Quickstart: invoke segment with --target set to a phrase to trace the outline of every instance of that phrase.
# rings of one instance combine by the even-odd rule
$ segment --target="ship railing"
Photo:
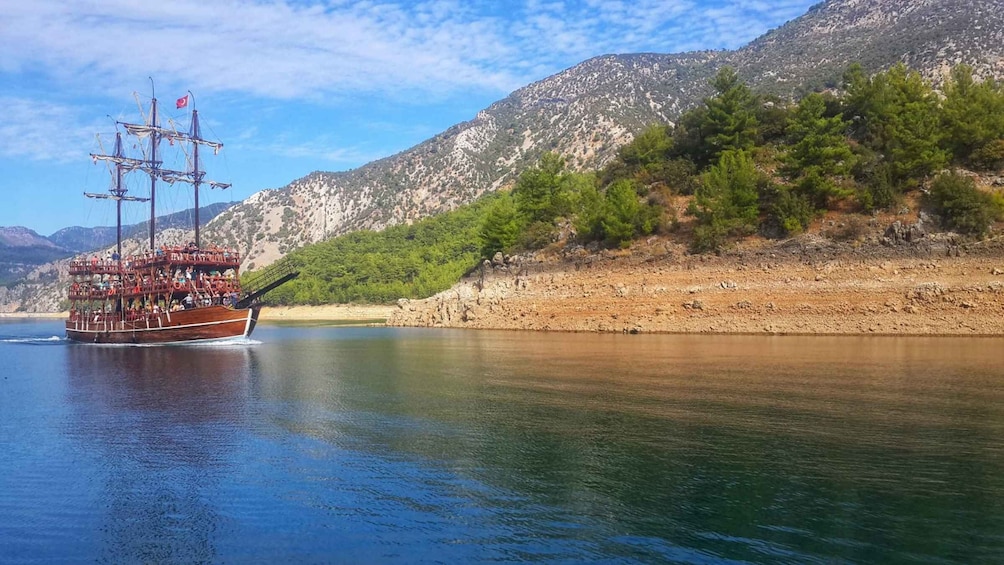
[[[120,271],[120,266],[118,261],[108,260],[100,260],[96,258],[88,260],[75,260],[71,262],[68,268],[69,274],[74,275],[115,274]]]
[[[208,247],[210,248],[172,247],[162,246],[156,250],[134,255],[124,256],[121,260],[109,258],[101,258],[97,256],[71,260],[68,269],[70,274],[86,275],[91,274],[109,274],[116,273],[123,269],[138,269],[161,266],[172,263],[176,263],[211,266],[216,265],[235,268],[240,265],[240,255],[236,250],[229,248]]]
[[[117,281],[109,283],[73,283],[68,292],[68,298],[72,300],[86,300],[90,301],[112,299],[121,294],[125,298],[132,298],[152,294],[168,294],[192,292],[216,295],[241,293],[241,286],[236,277],[230,277],[223,275],[215,275],[193,280],[172,280],[165,278],[160,278],[152,282],[147,280],[136,283],[123,285]]]
[[[100,330],[104,331],[115,330],[124,330],[127,324],[133,324],[137,322],[147,322],[148,327],[150,322],[156,320],[159,324],[161,319],[165,314],[159,311],[141,310],[129,310],[113,313],[86,311],[81,312],[72,310],[68,321],[72,323],[73,329],[84,330]]]

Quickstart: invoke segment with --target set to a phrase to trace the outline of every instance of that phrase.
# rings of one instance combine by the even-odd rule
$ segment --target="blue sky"
[[[141,121],[134,92],[144,106],[149,104],[152,76],[162,113],[187,130],[189,112],[175,109],[174,100],[191,90],[202,122],[204,136],[222,141],[226,148],[209,165],[209,178],[234,184],[231,190],[202,191],[201,203],[242,200],[262,189],[278,188],[313,171],[344,171],[406,149],[464,120],[518,88],[601,54],[647,52],[673,53],[703,49],[735,48],[805,12],[816,0],[617,0],[409,1],[173,0],[165,3],[142,0],[0,0],[0,189],[5,197],[0,208],[0,226],[23,225],[45,235],[67,226],[114,225],[114,207],[109,201],[86,199],[81,193],[107,191],[110,175],[103,164],[93,164],[87,154],[100,151],[96,134],[110,152],[114,139],[114,120]],[[158,214],[192,207],[191,189],[182,185],[158,189]],[[136,205],[126,207],[125,222],[143,221],[149,209]],[[128,184],[131,195],[146,196],[148,182],[137,177]]]

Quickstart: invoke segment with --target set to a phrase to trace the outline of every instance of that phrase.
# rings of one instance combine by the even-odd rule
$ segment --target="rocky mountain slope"
[[[978,76],[1004,78],[1004,4],[999,0],[831,0],[813,6],[804,16],[768,33],[724,58],[752,84],[766,90],[784,93],[825,86],[836,86],[849,61],[857,61],[870,70],[884,69],[900,60],[932,82],[939,83],[953,66],[963,62],[972,66]]]
[[[37,266],[72,255],[71,251],[25,227],[16,226],[14,227],[0,227],[0,284],[6,284],[22,278]]]
[[[954,64],[969,63],[982,75],[1004,78],[1004,6],[997,0],[828,0],[813,7],[809,12],[736,51],[601,56],[518,90],[473,117],[406,151],[344,173],[315,172],[281,189],[260,192],[213,221],[207,229],[213,237],[241,249],[252,267],[266,265],[296,247],[361,228],[376,229],[451,209],[511,183],[519,172],[546,151],[561,152],[575,169],[600,167],[614,157],[616,150],[649,122],[670,122],[710,93],[708,83],[721,66],[737,67],[742,77],[760,90],[791,94],[813,87],[837,84],[847,65],[856,60],[872,71],[903,61],[931,78],[940,77]]]

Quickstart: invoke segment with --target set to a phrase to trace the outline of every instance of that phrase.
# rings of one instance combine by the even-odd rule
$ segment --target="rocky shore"
[[[869,242],[841,242],[818,235],[808,235],[781,243],[755,242],[720,256],[688,255],[684,246],[656,237],[627,251],[559,250],[527,257],[496,256],[452,288],[426,300],[402,300],[387,321],[388,325],[464,328],[613,332],[923,335],[1004,336],[1004,246],[999,239],[961,245],[953,236],[925,237],[911,226],[893,226]]]

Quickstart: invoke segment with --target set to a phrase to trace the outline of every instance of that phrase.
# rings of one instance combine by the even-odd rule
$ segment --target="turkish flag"
[[[189,95],[185,95],[185,96],[177,99],[176,102],[176,108],[179,109],[186,107],[188,104],[189,99]]]

